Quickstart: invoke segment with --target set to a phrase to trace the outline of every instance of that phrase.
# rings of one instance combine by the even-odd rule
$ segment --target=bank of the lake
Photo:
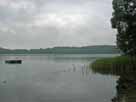
[[[104,74],[108,74],[110,72],[114,74],[115,72],[117,75],[117,72],[121,73],[122,71],[122,74],[125,70],[125,72],[129,71],[133,71],[135,70],[136,72],[136,57],[124,56],[116,56],[118,57],[108,58],[104,58],[95,60],[91,65],[90,63],[90,69],[91,67],[93,71],[97,73],[98,72],[99,74],[99,72]],[[131,70],[132,69],[134,70]]]

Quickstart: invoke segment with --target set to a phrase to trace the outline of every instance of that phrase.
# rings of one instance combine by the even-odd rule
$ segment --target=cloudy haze
[[[115,39],[116,32],[111,28],[110,21],[111,16],[112,12],[112,0],[0,0],[0,45],[1,47],[12,48],[44,48],[58,46],[81,46],[94,45],[115,44],[116,40]]]

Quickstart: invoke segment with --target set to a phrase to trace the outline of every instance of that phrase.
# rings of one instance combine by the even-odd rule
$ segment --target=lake
[[[117,55],[107,54],[95,54],[97,55],[85,54],[47,54],[43,55],[0,55],[0,102],[111,102],[111,100],[116,94],[116,82],[119,78],[111,75],[103,75],[94,73],[90,70],[89,65],[92,62],[97,58],[106,57],[116,56]],[[20,59],[23,61],[22,64],[5,64],[5,59]]]

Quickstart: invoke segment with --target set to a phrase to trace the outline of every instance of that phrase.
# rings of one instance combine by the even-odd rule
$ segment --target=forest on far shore
[[[76,47],[57,47],[42,49],[44,48],[36,49],[29,49],[31,50],[23,49],[10,49],[0,48],[0,54],[119,54],[120,52],[120,51],[116,46],[112,45],[95,45],[97,46],[92,46]]]

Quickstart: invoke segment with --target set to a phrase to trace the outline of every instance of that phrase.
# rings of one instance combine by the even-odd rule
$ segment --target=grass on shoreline
[[[119,57],[107,58],[99,59],[95,61],[95,62],[90,65],[91,69],[92,67],[93,72],[97,73],[106,74],[120,74],[125,72],[129,72],[136,71],[136,57],[122,56],[117,56]]]

